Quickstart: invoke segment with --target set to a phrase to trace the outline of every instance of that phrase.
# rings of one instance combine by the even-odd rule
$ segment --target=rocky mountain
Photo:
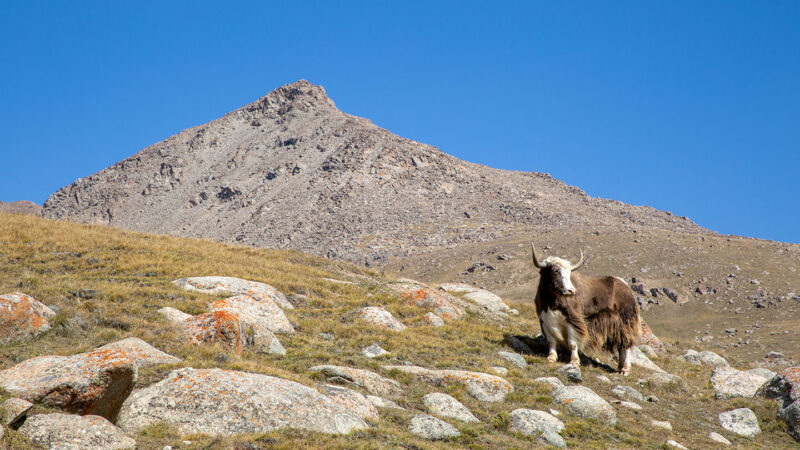
[[[14,214],[23,214],[40,215],[43,207],[30,201],[20,201],[6,202],[0,201],[0,212]]]
[[[706,233],[687,218],[656,210],[588,196],[582,191],[544,174],[500,170],[462,161],[433,147],[394,135],[364,119],[340,112],[322,88],[302,80],[279,88],[262,98],[209,123],[183,131],[97,173],[78,180],[54,193],[44,205],[43,216],[89,223],[100,223],[133,230],[208,238],[272,248],[289,248],[369,265],[383,265],[391,258],[501,238],[515,233],[570,228],[652,229]]]

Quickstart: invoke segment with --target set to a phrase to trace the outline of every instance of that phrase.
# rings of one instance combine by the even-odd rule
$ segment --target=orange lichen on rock
[[[191,342],[196,343],[219,343],[231,347],[236,354],[240,354],[243,348],[245,337],[243,329],[238,316],[227,311],[213,311],[191,317],[182,322],[182,327],[184,332]]]
[[[16,292],[0,295],[0,343],[7,343],[26,339],[37,336],[50,329],[48,318],[55,316],[55,312],[34,298],[23,293]]]
[[[402,289],[400,292],[401,297],[407,300],[409,304],[434,311],[438,315],[446,320],[456,320],[462,318],[462,311],[454,305],[442,294],[431,289],[417,286]]]

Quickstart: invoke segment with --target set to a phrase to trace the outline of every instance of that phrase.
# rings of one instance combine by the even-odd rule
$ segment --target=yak
[[[548,361],[556,362],[558,357],[556,349],[559,344],[569,349],[571,355],[569,363],[580,366],[579,351],[604,349],[613,352],[618,352],[618,371],[627,377],[630,371],[630,351],[640,338],[641,332],[638,305],[631,289],[621,278],[610,276],[586,276],[575,272],[584,264],[584,253],[580,251],[580,260],[575,264],[558,257],[550,256],[540,262],[536,256],[535,247],[531,241],[532,258],[534,266],[539,269],[540,279],[535,298],[535,305],[541,328],[549,347]]]

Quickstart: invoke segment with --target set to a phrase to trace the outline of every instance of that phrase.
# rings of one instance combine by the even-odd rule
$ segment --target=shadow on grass
[[[525,335],[520,335],[504,334],[505,343],[518,353],[535,356],[545,357],[548,355],[549,349],[546,339],[541,333],[533,338]],[[580,356],[582,366],[587,366],[597,368],[605,371],[609,373],[617,373],[617,369],[593,358],[581,353]],[[566,349],[559,348],[559,361],[564,362],[569,362],[570,356],[568,352],[564,351]]]

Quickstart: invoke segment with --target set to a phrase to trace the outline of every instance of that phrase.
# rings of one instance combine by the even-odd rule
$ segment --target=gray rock
[[[686,447],[679,443],[673,440],[667,440],[666,443],[667,446],[677,448],[683,450],[688,450],[687,447]]]
[[[265,375],[217,369],[200,369],[184,368],[172,372],[163,380],[147,387],[133,392],[123,405],[119,415],[118,424],[127,431],[137,432],[153,424],[164,422],[174,426],[182,434],[202,433],[213,435],[229,435],[239,433],[262,433],[281,428],[290,428],[336,434],[344,434],[367,428],[366,423],[330,398],[311,388],[289,380]]]
[[[423,396],[423,402],[430,413],[440,417],[455,419],[464,422],[480,422],[464,405],[454,398],[449,395],[442,393],[431,393]]]
[[[620,385],[616,385],[612,390],[612,394],[622,399],[629,399],[634,400],[640,402],[645,402],[646,400],[644,396],[634,388],[629,386]]]
[[[337,377],[342,378],[364,389],[374,395],[385,397],[397,397],[403,394],[403,390],[398,382],[381,376],[369,370],[330,365],[321,365],[312,367],[308,371],[315,372],[320,372],[328,377]]]
[[[715,391],[715,397],[720,398],[745,397],[753,397],[761,386],[765,384],[768,380],[761,376],[753,373],[741,371],[727,366],[719,366],[713,370],[710,382]]]
[[[175,324],[179,324],[192,316],[177,309],[170,307],[164,307],[160,309],[159,308],[158,313],[165,317],[169,322]]]
[[[556,388],[563,387],[564,386],[563,382],[559,379],[555,377],[540,377],[533,380],[535,382],[547,384],[551,386],[551,387],[555,389]]]
[[[579,366],[572,364],[566,364],[557,369],[557,373],[562,376],[569,381],[573,382],[578,383],[582,382],[582,374]]]
[[[717,443],[729,446],[733,444],[727,439],[718,433],[714,432],[709,433],[709,439]]]
[[[440,317],[432,312],[428,312],[423,315],[423,319],[433,327],[440,327],[445,325],[444,320]]]
[[[719,419],[722,427],[727,430],[742,436],[753,437],[760,433],[760,429],[757,418],[753,411],[747,408],[740,408],[735,410],[724,412],[719,414]]]
[[[668,430],[668,431],[672,431],[672,426],[670,422],[668,421],[660,421],[652,419],[651,420],[651,424],[652,426]]]
[[[528,365],[527,362],[522,355],[515,353],[504,351],[499,351],[498,354],[506,360],[521,369],[525,369]]]
[[[497,374],[501,376],[503,376],[507,375],[508,371],[508,369],[504,367],[500,366],[491,366],[491,370],[495,372]]]
[[[385,350],[375,343],[361,351],[363,355],[369,358],[374,358],[389,354],[389,352]]]
[[[546,431],[541,434],[537,440],[549,446],[560,448],[566,448],[567,446],[565,441],[561,435],[552,431]]]
[[[800,367],[790,367],[782,370],[774,377],[767,382],[758,390],[757,395],[770,399],[779,400],[781,408],[778,413],[778,417],[787,422],[789,428],[788,433],[796,440],[800,441]]]
[[[589,388],[582,386],[565,386],[556,388],[552,394],[554,401],[559,404],[564,405],[571,414],[581,417],[595,419],[612,425],[616,425],[616,414],[613,407],[605,400]]]
[[[394,317],[391,313],[381,306],[373,306],[362,308],[359,312],[359,314],[364,321],[376,327],[382,328],[397,332],[405,330],[406,326]]]
[[[411,419],[409,427],[410,432],[429,440],[443,440],[460,436],[460,432],[453,426],[441,420],[429,415],[418,415]]]
[[[294,309],[294,307],[288,300],[285,295],[273,287],[265,283],[224,276],[208,276],[204,277],[194,277],[184,278],[173,281],[174,284],[186,290],[195,291],[211,294],[230,294],[234,295],[245,294],[257,300],[268,300],[273,302],[284,309]]]
[[[620,405],[627,408],[634,410],[643,410],[642,406],[636,403],[627,401],[620,401]]]
[[[611,381],[607,376],[603,375],[596,375],[595,379],[596,378],[599,381],[606,384],[611,384]]]
[[[102,352],[109,350],[120,351],[131,357],[138,368],[154,365],[178,363],[181,359],[168,354],[150,345],[146,342],[138,338],[130,337],[97,348],[95,351]]]
[[[750,369],[746,371],[746,372],[754,374],[762,377],[768,380],[769,380],[776,376],[776,372],[774,372],[770,370],[765,368],[758,367],[756,368]]]
[[[478,400],[488,402],[495,402],[504,400],[506,396],[514,390],[513,385],[504,379],[497,376],[479,372],[473,372],[458,370],[436,370],[424,368],[416,366],[383,366],[383,370],[394,370],[415,375],[419,379],[438,386],[444,386],[453,383],[458,383],[463,384],[466,388],[468,393]]]
[[[13,428],[15,424],[26,416],[28,411],[33,407],[32,403],[22,399],[13,397],[7,399],[0,404],[0,428],[4,425]]]
[[[685,361],[694,364],[701,364],[711,366],[726,366],[730,364],[724,358],[713,352],[707,351],[698,352],[693,350],[689,350],[679,358]]]
[[[513,410],[510,415],[510,422],[509,431],[529,436],[540,433],[549,432],[559,433],[563,430],[565,426],[563,422],[550,414],[543,411],[522,408]]]
[[[376,396],[372,395],[367,395],[367,399],[377,408],[396,409],[404,410],[406,408],[403,408],[393,401]]]
[[[0,316],[0,344],[6,344],[30,339],[48,331],[51,327],[48,319],[56,315],[55,311],[32,297],[20,292],[16,292],[0,295],[0,308],[3,312]]]
[[[350,413],[360,418],[378,420],[378,412],[375,405],[362,393],[344,387],[327,384],[319,384],[320,391]]]
[[[784,358],[784,354],[781,352],[771,351],[766,354],[765,358],[770,359],[780,359]]]
[[[664,372],[664,370],[650,360],[648,356],[645,355],[639,347],[635,346],[631,348],[630,361],[632,365],[656,372]]]
[[[112,449],[128,449],[136,446],[136,441],[103,417],[91,415],[82,416],[55,413],[51,414],[40,414],[28,417],[24,424],[20,427],[19,432],[25,435],[33,442],[46,448],[95,449],[99,450]]]
[[[226,311],[237,315],[245,329],[252,329],[256,335],[277,333],[290,334],[295,332],[294,328],[291,324],[281,308],[269,298],[258,300],[248,295],[243,294],[213,302],[209,307],[209,311]]]
[[[648,377],[647,380],[656,386],[664,386],[668,384],[675,383],[681,383],[682,379],[678,376],[674,375],[664,372],[655,372]]]

